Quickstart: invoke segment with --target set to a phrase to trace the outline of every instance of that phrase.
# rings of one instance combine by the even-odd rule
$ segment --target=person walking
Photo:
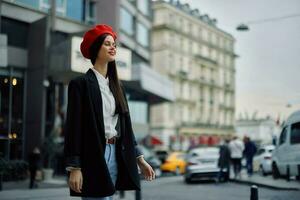
[[[230,154],[229,143],[229,139],[225,139],[224,144],[221,144],[220,148],[219,153],[218,168],[219,166],[220,170],[218,174],[218,182],[221,182],[221,180],[225,180],[223,181],[225,182],[229,181],[230,173]],[[225,170],[226,172],[223,171]]]
[[[246,136],[244,138],[245,149],[244,150],[244,155],[246,159],[246,163],[247,173],[249,177],[251,177],[253,173],[253,158],[256,153],[257,149],[255,143],[252,141],[251,141],[250,137]]]
[[[41,156],[40,149],[37,147],[35,147],[32,152],[29,153],[28,158],[29,170],[30,174],[30,178],[29,187],[30,189],[37,188],[38,186],[36,182],[36,178],[37,170],[39,170],[41,166]]]
[[[70,192],[70,196],[79,196],[83,200],[111,200],[116,190],[140,190],[140,180],[138,172],[138,166],[146,180],[152,181],[156,176],[150,165],[146,162],[137,145],[133,131],[128,105],[124,90],[118,78],[117,69],[115,59],[117,49],[116,44],[117,35],[110,26],[103,24],[99,24],[87,31],[84,35],[80,48],[82,54],[85,58],[90,59],[93,66],[83,75],[74,78],[69,82],[68,89],[68,102],[66,120],[64,130],[65,141],[64,146],[64,150],[66,161],[66,167]]]
[[[240,175],[241,169],[241,161],[243,156],[244,144],[237,136],[234,136],[230,143],[229,142],[229,147],[231,154],[231,161],[233,165],[234,173],[234,178],[236,179],[237,177],[241,178],[241,173]]]

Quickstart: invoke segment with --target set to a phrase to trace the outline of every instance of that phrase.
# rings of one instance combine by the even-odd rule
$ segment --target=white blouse
[[[109,78],[106,78],[95,69],[91,68],[95,74],[97,78],[102,98],[103,115],[104,121],[105,133],[105,137],[109,139],[117,135],[118,134],[116,129],[115,129],[118,119],[118,114],[114,115],[116,107],[114,96],[110,90],[109,85]]]

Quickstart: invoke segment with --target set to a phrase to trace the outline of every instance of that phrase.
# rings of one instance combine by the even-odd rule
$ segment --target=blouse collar
[[[109,85],[109,79],[107,76],[106,78],[93,67],[94,68],[91,68],[94,72],[97,78],[98,82],[100,82],[100,83],[105,85]]]

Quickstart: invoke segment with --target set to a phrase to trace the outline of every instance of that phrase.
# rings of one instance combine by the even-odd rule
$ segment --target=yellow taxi
[[[186,173],[185,172],[186,163],[185,160],[185,154],[182,152],[173,152],[167,157],[165,161],[160,167],[163,172],[171,172],[177,175]]]

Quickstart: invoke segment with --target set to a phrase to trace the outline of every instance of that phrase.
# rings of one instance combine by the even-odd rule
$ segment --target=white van
[[[300,174],[300,111],[296,111],[290,115],[285,123],[278,139],[276,147],[272,155],[272,173],[274,178],[278,178],[282,176],[286,177],[288,181],[291,176],[296,176],[299,180]]]

